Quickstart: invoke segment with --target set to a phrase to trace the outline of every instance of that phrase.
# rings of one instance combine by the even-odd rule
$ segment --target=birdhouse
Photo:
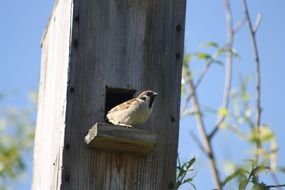
[[[156,190],[161,189],[175,189],[176,164],[179,126],[180,94],[181,73],[183,53],[185,10],[185,0],[106,0],[102,1],[86,0],[69,0],[61,1],[57,0],[42,40],[42,53],[40,87],[34,155],[33,190],[68,189],[100,190],[109,189],[123,189],[127,190],[140,189]],[[133,97],[146,89],[155,90],[159,95],[155,101],[152,113],[147,122],[140,126],[131,128],[116,126],[106,123],[106,114],[112,107]]]

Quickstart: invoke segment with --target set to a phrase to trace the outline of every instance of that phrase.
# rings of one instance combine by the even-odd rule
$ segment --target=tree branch
[[[261,23],[262,18],[262,14],[260,12],[257,16],[255,24],[253,30],[256,34],[257,32],[257,31]]]
[[[256,121],[255,119],[256,127],[258,130],[258,136],[260,136],[261,115],[262,110],[261,105],[261,82],[260,63],[259,54],[256,39],[256,33],[261,21],[261,16],[259,16],[257,17],[257,21],[255,26],[254,28],[251,20],[247,3],[247,0],[243,0],[245,14],[246,16],[250,32],[253,45],[254,54],[256,67]],[[257,152],[261,147],[260,137],[259,140],[257,142]],[[257,162],[258,162],[259,155],[257,153],[256,158]]]
[[[224,90],[222,103],[221,108],[228,109],[229,103],[229,96],[231,88],[232,74],[232,66],[233,58],[232,51],[228,51],[226,55],[226,64],[225,77]],[[227,48],[231,50],[233,47],[233,37],[234,33],[233,28],[233,21],[231,7],[229,1],[230,0],[224,0],[225,11],[227,32]],[[226,117],[225,115],[221,115],[223,116],[218,116],[215,126],[213,130],[209,135],[209,139],[211,140],[218,130],[221,124],[222,124]]]
[[[196,90],[204,78],[209,69],[212,64],[206,64],[206,66],[205,66],[203,71],[199,77],[195,85],[195,90]],[[235,24],[235,25],[232,29],[233,35],[237,33],[244,25],[246,22],[247,21],[245,15],[240,21]],[[189,103],[191,99],[193,94],[189,94],[186,98],[186,100],[182,113],[185,112],[186,108],[187,108]],[[226,49],[229,46],[227,42],[223,47],[222,49]],[[257,24],[256,26],[258,26]]]
[[[280,184],[280,183],[275,173],[271,173],[271,176],[275,184]],[[281,186],[282,187],[283,186],[278,185],[280,186],[276,186],[276,187],[278,190],[282,190]]]
[[[279,185],[267,185],[266,187],[270,188],[274,188],[285,187],[285,184],[281,184]]]
[[[247,21],[246,17],[245,16],[238,22],[237,22],[233,28],[233,33],[236,34],[244,25]]]
[[[207,154],[207,152],[205,150],[203,145],[198,138],[194,133],[195,132],[191,131],[190,134],[195,142],[199,148],[203,153]]]
[[[203,71],[200,75],[195,85],[194,86],[194,91],[196,91],[196,90],[204,78],[209,69],[211,64],[206,64]],[[186,100],[185,105],[182,111],[182,113],[186,111],[184,110],[186,110],[191,99],[193,95],[193,93],[191,93],[187,96]]]
[[[222,187],[220,178],[215,157],[211,143],[208,137],[207,138],[207,133],[205,127],[204,121],[203,119],[201,110],[199,102],[195,89],[193,82],[193,81],[192,77],[189,82],[189,87],[192,94],[192,100],[194,111],[194,112],[198,113],[194,115],[196,120],[197,126],[204,149],[206,153],[210,166],[211,172],[216,188],[219,188],[217,189],[222,190]],[[189,68],[189,72],[191,72],[190,70]]]

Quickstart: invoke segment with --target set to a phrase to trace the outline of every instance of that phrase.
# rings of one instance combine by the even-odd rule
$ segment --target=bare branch
[[[260,12],[257,16],[255,24],[253,29],[254,33],[256,33],[261,23],[262,18],[262,14]]]
[[[232,74],[232,70],[233,56],[232,51],[228,51],[226,55],[226,65],[225,76],[224,91],[222,103],[221,108],[228,109],[229,103],[229,96],[231,88]],[[234,36],[233,27],[233,21],[231,7],[229,1],[230,0],[224,0],[225,11],[227,31],[227,47],[228,49],[232,49],[233,47],[233,34]],[[215,126],[213,130],[209,135],[209,139],[211,140],[218,130],[223,121],[225,120],[226,116],[224,115],[222,116],[218,116]]]
[[[268,185],[265,187],[272,188],[276,188],[285,187],[285,184],[281,184],[279,185]]]
[[[271,178],[273,179],[274,183],[279,185],[280,183],[275,173],[271,173]],[[279,190],[283,190],[282,189],[281,187],[283,186],[279,186],[275,187]]]
[[[261,105],[261,80],[260,63],[259,54],[256,39],[256,32],[258,32],[254,29],[258,29],[261,20],[261,16],[259,16],[256,23],[256,27],[253,27],[252,21],[251,20],[247,3],[247,0],[243,0],[245,14],[246,16],[250,32],[253,45],[254,54],[256,67],[256,124],[255,122],[256,127],[258,130],[258,135],[260,136],[261,115],[262,110]],[[261,144],[260,139],[257,143],[257,150],[261,148]],[[257,153],[256,157],[258,163],[258,161],[259,155]]]
[[[209,69],[211,64],[206,64],[203,71],[197,81],[195,85],[194,86],[194,91],[196,91],[196,90],[204,78]],[[193,95],[193,93],[191,93],[187,96],[186,100],[182,113],[185,112],[185,111],[187,108]]]
[[[211,173],[216,187],[217,188],[220,190],[222,190],[222,187],[218,169],[217,170],[217,165],[215,157],[211,143],[208,137],[207,138],[207,133],[205,127],[204,121],[201,112],[201,110],[198,98],[196,94],[195,88],[193,83],[193,79],[191,78],[189,82],[189,87],[192,94],[192,100],[194,111],[194,112],[198,113],[194,115],[196,120],[197,126],[204,149],[206,153],[208,160],[210,164]]]
[[[206,64],[204,69],[197,81],[195,85],[195,90],[196,90],[204,78],[209,69],[209,67],[213,64]],[[246,17],[244,16],[240,21],[236,23],[232,30],[233,34],[237,33],[244,25],[247,21]],[[184,112],[187,108],[191,99],[193,94],[189,94],[186,99],[186,101],[182,112]],[[228,41],[223,47],[222,49],[230,48],[229,47]]]
[[[195,132],[191,131],[190,134],[197,145],[201,151],[205,153],[206,155],[206,152],[203,145],[198,138],[194,133]]]
[[[233,33],[236,34],[244,25],[247,21],[246,16],[244,16],[241,20],[234,25],[233,29]]]

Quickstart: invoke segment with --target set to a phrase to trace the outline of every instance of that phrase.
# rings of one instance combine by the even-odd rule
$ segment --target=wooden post
[[[183,58],[184,26],[185,18],[185,0],[63,0],[57,0],[42,42],[42,59],[39,100],[34,156],[33,190],[52,190],[56,189],[69,190],[156,190],[175,189],[176,164],[179,122],[181,70]],[[149,154],[143,156],[126,151],[115,152],[89,148],[84,141],[89,129],[97,122],[105,122],[105,115],[110,107],[132,96],[135,91],[140,92],[146,89],[150,89],[159,93],[154,106],[153,113],[147,123],[139,128],[140,130],[151,131],[156,135],[156,144]]]

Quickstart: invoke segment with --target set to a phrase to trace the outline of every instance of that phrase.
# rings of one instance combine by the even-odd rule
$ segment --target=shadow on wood
[[[85,137],[85,142],[88,147],[118,152],[131,152],[142,155],[146,155],[153,150],[156,143],[157,136],[155,132],[140,129],[132,128],[128,128],[120,126],[113,125],[105,123],[97,123],[89,129],[88,133]]]

